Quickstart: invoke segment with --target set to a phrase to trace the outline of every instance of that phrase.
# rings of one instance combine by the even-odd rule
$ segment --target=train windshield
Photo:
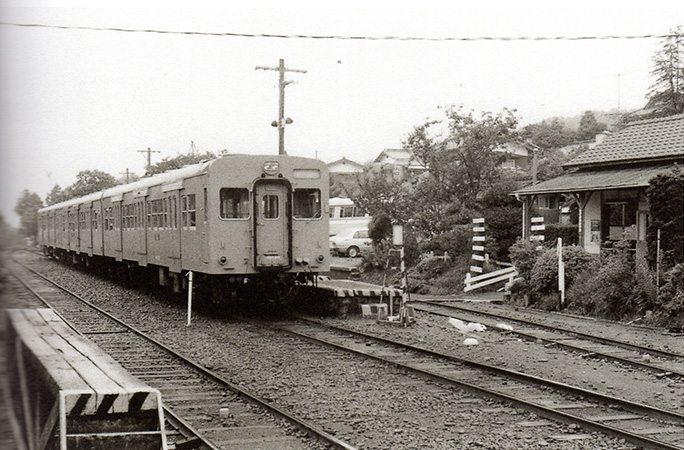
[[[243,219],[249,217],[249,193],[247,189],[237,188],[222,188],[220,191],[220,217],[224,219]]]
[[[321,216],[321,194],[319,189],[294,189],[294,198],[293,213],[295,218],[301,219],[320,218]]]

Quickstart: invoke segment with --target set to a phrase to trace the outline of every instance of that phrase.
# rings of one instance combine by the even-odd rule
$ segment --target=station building
[[[646,233],[649,215],[646,193],[650,180],[658,175],[669,172],[677,165],[684,170],[684,114],[635,122],[631,123],[621,130],[605,137],[601,142],[576,157],[564,165],[568,172],[559,177],[525,187],[513,193],[523,204],[523,238],[530,238],[532,207],[559,205],[562,199],[573,199],[578,207],[578,243],[590,253],[598,253],[604,244],[623,239],[631,240],[637,250],[645,250]]]

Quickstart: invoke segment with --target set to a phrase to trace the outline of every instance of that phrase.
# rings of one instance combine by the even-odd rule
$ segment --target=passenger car
[[[359,255],[361,250],[371,249],[372,245],[372,240],[369,236],[368,229],[362,228],[350,228],[342,231],[330,238],[330,249],[333,254],[346,255],[350,257],[355,257]]]

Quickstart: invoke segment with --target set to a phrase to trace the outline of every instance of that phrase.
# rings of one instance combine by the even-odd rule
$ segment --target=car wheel
[[[354,246],[352,246],[347,250],[347,254],[348,256],[353,258],[358,256],[359,254],[359,248]]]

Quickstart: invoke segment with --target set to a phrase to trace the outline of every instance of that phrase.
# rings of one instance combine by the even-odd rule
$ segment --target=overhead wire
[[[509,36],[447,37],[392,36],[360,36],[326,35],[282,34],[253,33],[220,32],[167,30],[153,29],[136,29],[112,27],[100,27],[55,25],[32,23],[17,23],[0,21],[0,25],[33,28],[38,28],[70,30],[99,31],[183,35],[223,37],[261,38],[294,39],[333,40],[353,40],[358,41],[362,40],[375,41],[566,41],[611,40],[625,39],[629,40],[642,39],[663,39],[681,36],[677,34],[616,35],[590,36]]]

